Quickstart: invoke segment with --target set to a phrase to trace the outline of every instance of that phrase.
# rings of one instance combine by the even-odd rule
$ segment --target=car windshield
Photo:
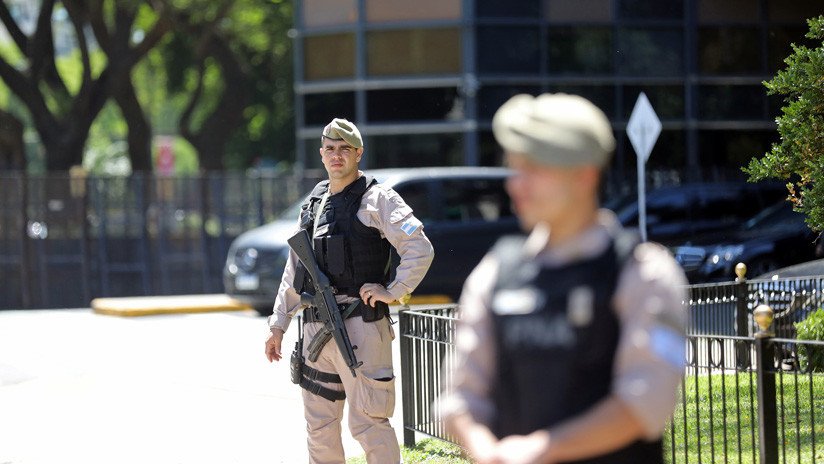
[[[793,210],[792,205],[788,202],[783,200],[778,203],[765,209],[748,220],[742,225],[742,229],[748,231],[757,231],[786,230],[789,228],[804,226],[804,215]]]

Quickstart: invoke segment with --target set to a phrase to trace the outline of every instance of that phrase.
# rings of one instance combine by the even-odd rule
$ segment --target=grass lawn
[[[687,376],[684,383],[682,400],[676,409],[674,417],[664,436],[665,455],[666,461],[673,464],[691,462],[740,462],[749,463],[758,462],[758,440],[756,379],[755,374],[741,373]],[[804,463],[813,462],[813,442],[816,449],[815,461],[824,461],[824,376],[817,374],[813,376],[786,374],[776,376],[778,456],[780,462]]]
[[[687,376],[682,391],[682,395],[674,416],[664,435],[665,462],[670,464],[691,463],[757,463],[759,459],[757,448],[758,439],[756,381],[755,374],[739,373]],[[785,374],[776,376],[777,416],[779,448],[779,462],[788,463],[824,462],[824,374],[800,375]],[[461,448],[436,439],[424,439],[412,448],[401,448],[404,463],[465,464],[472,462],[461,457]],[[366,464],[365,456],[347,459],[347,464]],[[816,452],[813,458],[813,442]]]

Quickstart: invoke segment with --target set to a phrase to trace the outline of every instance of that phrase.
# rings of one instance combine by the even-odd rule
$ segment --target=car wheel
[[[767,273],[778,268],[778,263],[774,260],[768,257],[757,259],[750,264],[748,264],[747,274],[750,276],[759,276],[763,274]]]
[[[261,316],[267,316],[267,317],[273,314],[273,308],[270,304],[265,306],[255,306],[255,311]]]

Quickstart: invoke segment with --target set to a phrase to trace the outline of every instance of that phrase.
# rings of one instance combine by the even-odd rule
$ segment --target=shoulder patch
[[[401,224],[400,228],[407,236],[411,236],[422,224],[418,219],[411,215],[408,219]]]

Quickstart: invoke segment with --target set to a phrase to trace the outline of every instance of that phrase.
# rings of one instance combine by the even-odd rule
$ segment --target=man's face
[[[597,169],[590,167],[579,167],[569,168],[550,166],[534,162],[522,154],[509,152],[506,156],[507,162],[514,174],[507,180],[506,187],[512,200],[513,208],[525,230],[530,230],[538,223],[553,225],[580,212],[579,208],[591,208],[589,201],[597,188]]]
[[[356,149],[346,142],[342,140],[334,140],[323,137],[323,146],[319,149],[323,164],[328,174],[330,179],[340,179],[349,177],[357,173],[358,165],[362,155],[363,149]]]

